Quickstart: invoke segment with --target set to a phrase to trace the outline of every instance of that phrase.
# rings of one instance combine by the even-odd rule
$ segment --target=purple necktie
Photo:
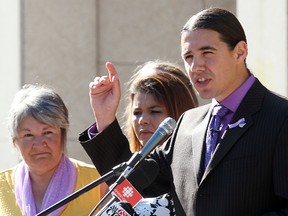
[[[206,168],[207,166],[214,152],[214,151],[219,139],[219,135],[221,131],[222,127],[221,126],[220,128],[223,117],[228,113],[229,109],[224,106],[220,105],[216,105],[213,109],[212,113],[212,117],[210,121],[206,137],[206,146],[205,163],[204,165],[206,170]]]

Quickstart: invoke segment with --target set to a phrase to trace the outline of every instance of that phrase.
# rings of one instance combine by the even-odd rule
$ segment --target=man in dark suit
[[[150,160],[156,161],[159,166],[159,172],[155,172],[156,180],[143,191],[150,195],[152,190],[157,196],[157,188],[163,184],[169,188],[163,186],[161,190],[172,191],[176,211],[176,215],[205,216],[223,216],[288,215],[288,100],[273,93],[264,87],[260,82],[249,70],[246,65],[246,59],[248,52],[245,32],[236,17],[228,11],[217,8],[211,8],[202,11],[190,18],[184,26],[181,35],[182,56],[186,70],[195,88],[201,97],[207,99],[212,99],[212,103],[185,112],[179,120],[176,128],[173,134],[166,143],[152,152],[149,156],[140,166],[144,166]],[[218,105],[222,105],[229,109],[222,121],[218,143],[212,154],[208,157],[206,146],[206,136],[213,108]],[[104,130],[92,139],[85,142],[85,148],[92,159],[96,144],[107,142],[120,146],[123,135],[115,120],[104,129]],[[135,182],[132,178],[137,178],[137,168],[131,176],[130,181]],[[120,85],[114,80],[113,85]],[[123,141],[123,147],[128,144]],[[91,142],[95,144],[87,146]],[[99,91],[103,96],[103,91]]]

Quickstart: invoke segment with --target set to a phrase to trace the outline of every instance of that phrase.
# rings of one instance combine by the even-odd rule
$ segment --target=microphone
[[[136,187],[139,191],[141,191],[149,186],[155,179],[160,170],[157,162],[151,159],[148,159],[142,162],[141,161],[141,166],[137,167],[137,171],[135,174],[134,172],[129,175],[129,182],[131,182],[135,188]]]
[[[168,117],[162,121],[157,129],[144,146],[140,152],[135,152],[130,159],[126,164],[127,166],[120,176],[115,182],[115,183],[110,186],[110,192],[117,189],[119,186],[123,185],[122,182],[126,182],[131,183],[126,179],[132,171],[137,165],[140,162],[158,145],[167,139],[171,135],[174,130],[176,126],[176,121],[170,117]],[[138,185],[142,185],[141,189],[152,183],[156,176],[157,175],[153,175],[159,171],[159,167],[157,163],[153,160],[147,160],[145,164],[138,169],[140,174],[144,174],[145,178],[143,179],[145,180],[142,184],[138,182]],[[111,215],[111,213],[115,213],[110,209],[119,209],[118,207],[116,208],[117,201],[119,201],[119,197],[116,195],[105,205],[97,215],[102,216]],[[145,175],[149,172],[146,173],[147,170],[152,171],[148,168],[156,169],[151,176]],[[138,192],[135,188],[131,184],[131,188]],[[136,205],[140,200],[134,203]],[[101,203],[101,200],[96,207]],[[142,177],[139,179],[143,181]],[[125,198],[124,201],[128,201]],[[92,214],[94,211],[92,209]]]
[[[129,202],[123,201],[111,200],[113,201],[109,203],[110,205],[99,214],[99,213],[95,216],[132,216],[136,215],[134,210]]]
[[[114,189],[112,193],[112,197],[101,209],[97,214],[96,216],[100,216],[113,215],[114,212],[121,209],[121,205],[123,208],[123,202],[128,202],[131,206],[132,208],[138,204],[142,199],[143,197],[142,196],[134,187],[128,180],[124,179],[124,181],[115,188]],[[140,190],[147,187],[149,185],[154,181],[155,177],[155,173],[158,173],[159,169],[159,167],[157,163],[153,160],[147,160],[147,162],[137,170],[137,174],[134,179],[133,177],[134,183],[132,184],[136,184]],[[134,212],[130,210],[126,209],[125,210],[133,216]],[[117,215],[116,212],[115,215]]]
[[[137,191],[129,181],[125,179],[122,183],[117,186],[113,191],[112,197],[113,197],[97,214],[96,216],[102,216],[121,215],[130,216],[135,215],[133,208],[142,198],[141,194]]]
[[[159,167],[156,161],[148,159],[144,161],[143,165],[137,170],[137,176],[135,173],[135,176],[131,175],[133,183],[133,185],[126,179],[123,180],[121,184],[117,185],[113,184],[109,189],[109,190],[106,194],[95,207],[90,213],[89,216],[93,215],[93,214],[103,201],[112,193],[112,197],[98,212],[97,216],[105,216],[114,209],[114,210],[118,208],[115,204],[123,201],[128,202],[133,208],[138,202],[142,200],[142,196],[133,186],[141,190],[145,188],[151,184],[155,179],[156,175],[159,171]]]
[[[169,117],[165,118],[160,124],[158,128],[140,151],[133,154],[133,155],[127,163],[127,167],[116,181],[115,184],[120,184],[124,179],[128,177],[128,176],[135,167],[140,162],[157,146],[164,141],[171,135],[175,128],[177,123],[176,122],[173,118]]]

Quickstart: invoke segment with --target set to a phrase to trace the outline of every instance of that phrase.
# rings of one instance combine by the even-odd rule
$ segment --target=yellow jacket
[[[14,191],[14,187],[13,176],[16,167],[9,169],[0,172],[0,216],[24,216],[20,209],[16,202]],[[100,191],[100,187],[98,186],[94,188],[78,197],[69,203],[59,216],[87,216],[95,206],[99,202],[101,198]],[[74,163],[77,170],[77,181],[75,191],[83,187],[99,178],[100,176],[94,166],[85,163],[74,159],[69,159]]]

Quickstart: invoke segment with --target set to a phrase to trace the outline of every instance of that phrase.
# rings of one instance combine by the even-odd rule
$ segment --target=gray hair
[[[8,117],[8,129],[14,144],[18,134],[18,128],[20,124],[24,117],[30,116],[34,118],[38,121],[45,124],[49,125],[53,127],[57,127],[61,129],[61,139],[64,151],[66,150],[67,132],[69,125],[68,110],[64,103],[62,99],[55,91],[50,88],[46,87],[42,85],[31,85],[27,84],[22,87],[22,89],[17,92],[11,106]]]

